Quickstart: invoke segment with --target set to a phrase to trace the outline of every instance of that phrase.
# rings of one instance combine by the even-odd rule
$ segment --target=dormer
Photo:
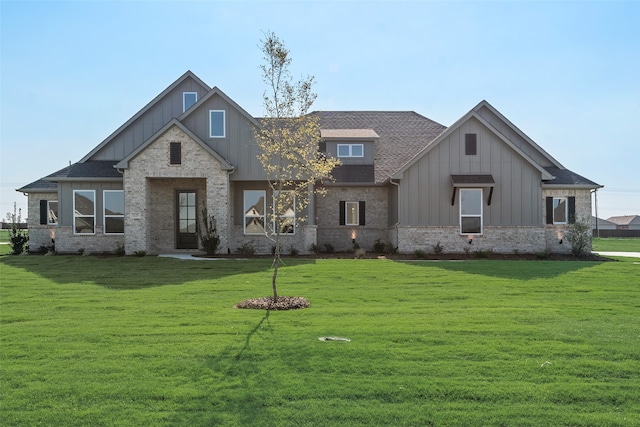
[[[341,165],[334,169],[333,176],[337,182],[347,183],[348,182],[352,183],[356,182],[367,183],[374,182],[374,171],[375,143],[379,140],[379,136],[373,129],[321,129],[321,151],[325,152],[329,155],[337,158],[341,161]]]

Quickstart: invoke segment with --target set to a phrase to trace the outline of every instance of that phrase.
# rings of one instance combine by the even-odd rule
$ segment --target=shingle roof
[[[40,179],[35,181],[20,188],[16,189],[16,191],[28,193],[31,192],[37,192],[41,191],[45,192],[56,191],[57,189],[57,183],[50,181],[45,181],[44,179]]]
[[[375,168],[375,182],[380,183],[385,181],[396,171],[444,131],[446,127],[414,112],[354,111],[318,111],[310,114],[318,116],[321,129],[372,129],[379,135],[379,139],[375,143],[376,147]]]
[[[623,216],[613,216],[607,219],[607,221],[614,223],[618,225],[629,225],[634,222],[636,222],[635,220],[639,218],[640,218],[638,215],[625,215]]]
[[[545,167],[544,169],[548,172],[554,176],[554,179],[545,182],[545,184],[552,185],[569,185],[586,186],[596,188],[601,187],[600,185],[590,180],[567,169],[562,169],[555,167]]]
[[[119,162],[115,161],[85,161],[87,162],[76,163],[66,167],[43,178],[43,179],[52,181],[79,178],[122,178],[122,174],[118,172],[114,166]]]

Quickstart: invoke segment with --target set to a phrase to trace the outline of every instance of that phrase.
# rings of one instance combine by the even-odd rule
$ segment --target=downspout
[[[400,225],[399,218],[399,188],[400,184],[395,182],[394,182],[392,178],[389,178],[389,181],[391,184],[396,186],[398,191],[397,192],[398,197],[396,197],[396,212],[397,220],[395,224],[394,223],[394,227],[396,231],[396,246],[399,246],[398,229],[399,223]]]
[[[229,254],[231,253],[230,244],[232,228],[233,219],[231,216],[231,205],[232,201],[230,196],[231,194],[230,175],[236,171],[235,167],[228,172],[227,177],[227,189],[228,193],[227,198],[227,253]]]

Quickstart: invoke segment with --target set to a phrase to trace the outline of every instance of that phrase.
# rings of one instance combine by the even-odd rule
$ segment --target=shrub
[[[592,238],[592,231],[591,226],[588,221],[576,221],[576,222],[568,226],[568,231],[566,238],[571,244],[571,251],[574,255],[582,257],[586,255]]]
[[[381,242],[380,238],[379,238],[374,242],[373,249],[375,253],[383,253],[385,248],[385,243]]]
[[[444,249],[440,242],[438,242],[434,245],[433,246],[433,250],[434,254],[439,255],[443,253],[444,251]]]
[[[147,253],[146,252],[145,250],[138,250],[133,253],[134,256],[139,257],[145,257]]]
[[[293,257],[298,256],[299,254],[299,250],[292,246],[289,249],[289,255]]]
[[[425,258],[426,256],[427,255],[425,251],[420,249],[416,249],[414,252],[414,255],[418,258]]]
[[[215,218],[213,215],[209,215],[206,205],[203,204],[202,211],[202,217],[204,220],[204,226],[199,231],[200,240],[205,250],[207,255],[214,255],[217,251],[220,243],[220,239],[217,230],[217,223]]]
[[[19,255],[28,251],[28,231],[19,228],[22,221],[21,214],[21,209],[17,209],[17,205],[14,201],[14,207],[13,214],[7,212],[7,219],[10,224],[9,235],[10,244],[12,251],[11,253],[15,255]]]
[[[335,252],[335,248],[331,244],[327,243],[326,245],[325,243],[325,252],[331,254]]]
[[[124,245],[120,245],[118,242],[117,247],[114,251],[114,255],[120,256],[124,256],[125,254],[125,250]]]
[[[235,251],[238,252],[236,253],[246,256],[252,256],[255,254],[255,250],[253,246],[249,243],[245,243]]]
[[[312,253],[316,253],[316,255],[319,251],[319,248],[317,244],[314,243],[310,245],[309,250]]]

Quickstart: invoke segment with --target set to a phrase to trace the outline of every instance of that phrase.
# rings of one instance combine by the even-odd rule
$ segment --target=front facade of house
[[[316,196],[310,187],[310,203],[301,213],[289,208],[281,238],[284,253],[292,249],[305,254],[313,248],[346,251],[357,245],[370,251],[376,242],[388,243],[402,252],[429,251],[438,243],[447,252],[490,250],[497,252],[569,252],[570,246],[564,237],[569,223],[591,217],[591,191],[601,186],[568,170],[528,137],[484,100],[448,128],[413,112],[316,112],[322,129],[319,150],[342,161],[333,172],[334,181],[315,184],[328,190],[325,197]],[[261,124],[215,86],[211,88],[188,71],[78,162],[17,190],[28,195],[30,251],[37,251],[50,247],[54,240],[56,253],[109,252],[123,249],[128,255],[140,250],[150,254],[200,251],[202,247],[197,231],[202,225],[204,208],[215,217],[220,238],[220,252],[232,252],[248,244],[258,253],[270,253],[272,242],[264,236],[273,230],[267,219],[273,203],[265,175],[257,159],[258,149],[252,130]]]

